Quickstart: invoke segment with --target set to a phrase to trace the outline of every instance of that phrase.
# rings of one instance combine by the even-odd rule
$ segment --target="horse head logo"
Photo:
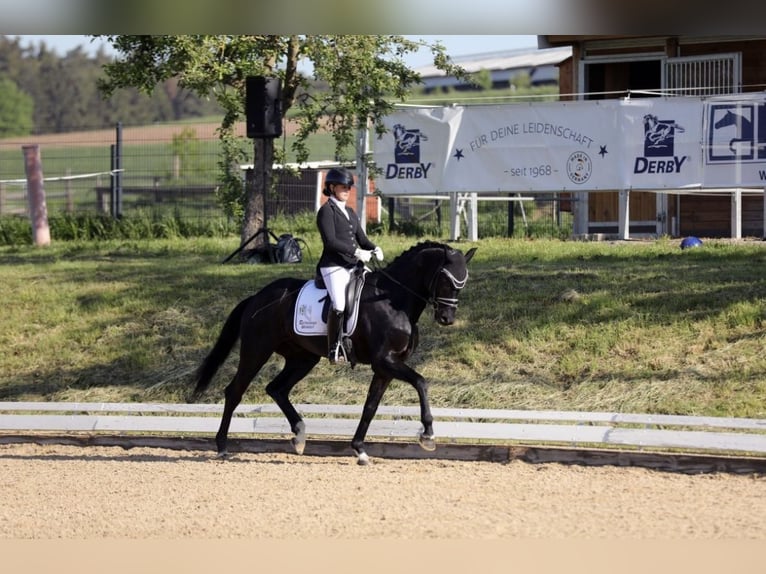
[[[735,156],[738,156],[749,153],[753,144],[753,128],[752,121],[745,117],[745,113],[744,109],[737,109],[734,111],[727,109],[720,119],[715,122],[713,127],[717,130],[733,126],[733,136],[729,141],[729,148]]]

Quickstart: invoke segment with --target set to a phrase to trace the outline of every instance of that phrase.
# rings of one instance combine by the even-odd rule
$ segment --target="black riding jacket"
[[[359,219],[354,210],[346,205],[346,211],[348,218],[343,214],[340,207],[333,200],[327,200],[317,213],[317,225],[323,244],[323,250],[317,265],[317,269],[330,266],[353,267],[356,263],[354,253],[357,248],[372,250],[376,247],[369,239],[362,228]]]

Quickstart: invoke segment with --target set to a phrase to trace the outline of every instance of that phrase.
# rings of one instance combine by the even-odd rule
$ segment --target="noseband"
[[[468,278],[468,271],[463,279],[457,279],[450,271],[443,267],[433,275],[429,289],[431,296],[428,301],[433,307],[435,311],[439,305],[454,308],[458,307],[458,298],[449,298],[436,296],[436,284],[438,279],[441,274],[445,275],[455,289],[459,291],[465,286]]]

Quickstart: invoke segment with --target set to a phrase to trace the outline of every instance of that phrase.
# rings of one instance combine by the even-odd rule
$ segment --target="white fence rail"
[[[632,447],[656,449],[679,449],[704,452],[745,453],[757,456],[766,455],[766,419],[704,417],[616,413],[433,408],[434,428],[438,441],[464,443],[469,442],[553,444],[571,446]],[[223,405],[198,404],[44,402],[0,402],[0,431],[17,432],[166,433],[213,435],[217,430]],[[305,416],[307,435],[347,438],[354,434],[362,406],[320,405],[299,404],[295,407]],[[239,406],[232,421],[230,436],[244,435],[269,437],[292,435],[288,423],[276,405],[245,404]],[[418,407],[391,407],[381,406],[368,431],[368,439],[415,439],[421,428]]]

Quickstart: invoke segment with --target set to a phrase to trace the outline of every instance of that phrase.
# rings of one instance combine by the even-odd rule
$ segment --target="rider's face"
[[[349,191],[350,191],[350,187],[342,184],[335,184],[333,188],[333,192],[337,199],[341,201],[345,201],[347,199]]]

